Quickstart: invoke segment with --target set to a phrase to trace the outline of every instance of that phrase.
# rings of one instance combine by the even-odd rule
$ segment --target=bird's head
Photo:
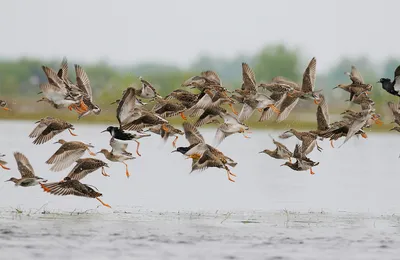
[[[15,183],[19,180],[13,177],[11,178],[10,179],[5,181],[6,182],[10,182],[10,181]]]
[[[258,153],[262,153],[267,154],[269,155],[273,153],[273,151],[266,149]]]
[[[383,83],[381,84],[388,82],[389,82],[390,84],[391,80],[387,78],[380,78],[380,80],[376,83]]]
[[[105,155],[109,153],[107,149],[101,149],[100,151],[95,154],[97,154],[101,153]]]
[[[178,152],[184,154],[190,150],[190,147],[178,147],[177,149],[171,152],[171,153],[176,152]]]
[[[290,162],[286,162],[283,164],[279,166],[291,166],[291,163]]]
[[[109,132],[111,135],[112,131],[117,129],[117,127],[112,126],[108,126],[110,127],[106,127],[108,128],[104,130],[100,133],[107,132]]]
[[[59,139],[58,141],[54,142],[54,144],[63,144],[67,142],[63,139]]]

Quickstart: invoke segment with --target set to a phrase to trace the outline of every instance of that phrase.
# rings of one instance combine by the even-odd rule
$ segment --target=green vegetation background
[[[251,56],[240,55],[231,59],[216,58],[205,55],[198,57],[187,69],[167,64],[149,63],[144,63],[131,66],[112,66],[105,62],[100,62],[96,64],[83,64],[78,61],[70,60],[70,78],[74,79],[73,64],[78,63],[82,65],[89,76],[93,90],[95,103],[101,106],[103,111],[100,116],[93,116],[85,117],[81,122],[89,122],[116,123],[115,114],[116,105],[109,104],[120,97],[123,90],[130,85],[139,86],[139,76],[143,77],[154,85],[163,96],[180,87],[183,81],[205,70],[215,70],[220,76],[224,86],[231,90],[240,87],[241,81],[241,62],[247,62],[254,70],[258,82],[268,82],[275,76],[284,76],[297,82],[301,82],[302,74],[308,62],[313,57],[306,57],[300,50],[288,47],[282,44],[265,47]],[[0,59],[0,98],[8,101],[12,110],[10,113],[0,112],[0,119],[21,119],[36,120],[46,115],[58,116],[76,122],[76,114],[65,110],[58,111],[45,104],[35,102],[41,97],[37,95],[39,91],[39,84],[47,81],[40,65],[46,65],[58,70],[62,57],[57,60],[52,61],[29,58],[22,58],[15,60]],[[393,78],[394,70],[400,63],[398,59],[390,58],[378,66],[365,57],[356,58],[342,58],[337,63],[324,73],[319,72],[317,62],[317,74],[316,89],[323,89],[332,115],[331,121],[340,118],[340,112],[348,108],[358,110],[357,106],[345,101],[349,97],[347,93],[338,89],[332,90],[337,84],[350,82],[344,72],[350,70],[351,65],[355,65],[363,75],[365,82],[373,84],[372,98],[376,104],[377,112],[383,115],[384,120],[388,123],[391,121],[390,114],[386,104],[390,99],[397,102],[396,98],[383,91],[376,82],[382,77]],[[311,102],[300,102],[299,107],[295,109],[287,121],[277,124],[273,122],[257,122],[259,115],[257,111],[248,123],[253,127],[286,128],[288,127],[309,128],[315,127],[315,105]],[[180,118],[174,118],[171,123],[177,123],[181,122]],[[386,129],[391,126],[387,124],[380,129]]]

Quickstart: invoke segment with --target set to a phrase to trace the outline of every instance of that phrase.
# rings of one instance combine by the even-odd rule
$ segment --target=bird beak
[[[287,164],[281,164],[283,165],[279,165],[281,166],[285,166]]]
[[[101,131],[101,133],[106,132],[107,132],[107,128],[106,130]]]
[[[380,81],[379,81],[375,83],[380,83]]]
[[[7,180],[4,182],[8,182],[12,180]]]
[[[264,153],[264,151],[260,151],[259,153]]]
[[[58,144],[60,142],[55,142],[52,144]]]
[[[339,87],[337,86],[332,89],[337,89]]]
[[[174,150],[172,151],[171,152],[171,153],[178,152],[178,150]]]

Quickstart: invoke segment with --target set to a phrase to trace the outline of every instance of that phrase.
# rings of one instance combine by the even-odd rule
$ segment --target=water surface
[[[368,139],[354,138],[341,148],[331,148],[328,142],[321,143],[324,152],[315,151],[309,156],[321,164],[313,169],[316,173],[313,177],[307,172],[296,172],[286,167],[279,167],[283,162],[257,152],[274,146],[269,135],[277,136],[279,132],[255,131],[248,140],[241,135],[229,136],[218,148],[239,163],[232,171],[238,176],[235,183],[229,183],[224,170],[214,169],[190,174],[190,161],[177,153],[172,153],[172,139],[164,144],[157,135],[142,141],[141,151],[142,156],[129,163],[131,178],[126,178],[123,164],[111,163],[107,171],[112,177],[104,177],[98,170],[81,181],[96,186],[103,195],[102,200],[111,205],[112,209],[100,206],[96,200],[71,196],[59,197],[44,193],[39,187],[17,188],[4,181],[18,174],[12,152],[20,151],[29,158],[37,174],[51,181],[61,180],[71,168],[55,173],[49,171],[49,166],[44,163],[60,145],[52,143],[59,138],[89,142],[96,146],[95,151],[108,147],[109,133],[100,133],[107,125],[75,125],[77,137],[73,137],[66,131],[45,144],[36,146],[28,136],[35,124],[28,122],[1,121],[0,153],[6,153],[11,171],[0,170],[0,258],[5,259],[55,259],[70,259],[74,258],[99,259],[129,256],[138,259],[336,259],[361,259],[392,258],[399,255],[399,237],[400,195],[398,165],[399,150],[396,144],[400,137],[394,134],[370,134]],[[212,141],[215,131],[211,129],[201,129],[206,141]],[[292,149],[298,140],[290,139],[283,142]],[[178,145],[187,146],[187,141],[183,137],[178,140]],[[134,151],[136,146],[130,145],[129,150]]]

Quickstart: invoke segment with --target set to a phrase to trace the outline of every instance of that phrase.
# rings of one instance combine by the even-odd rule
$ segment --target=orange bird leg
[[[187,119],[183,112],[180,112],[180,115],[183,120],[187,120]]]
[[[7,167],[2,164],[0,164],[0,167],[6,170],[10,170],[11,169]]]
[[[362,133],[361,135],[363,138],[367,138],[368,137],[366,133]]]
[[[236,181],[232,179],[231,176],[231,175],[236,177],[236,175],[231,172],[227,166],[225,166],[225,170],[227,171],[228,180],[232,182],[234,182]]]
[[[177,135],[172,143],[173,147],[176,148],[176,143],[178,139],[179,135],[178,137]]]
[[[310,170],[310,174],[313,175],[315,174],[315,171],[314,173],[311,167]]]
[[[3,107],[3,110],[8,111],[12,110],[11,109],[7,108],[8,107]]]
[[[141,156],[140,152],[139,154],[139,149],[140,143],[136,140],[134,140],[137,144],[136,152],[138,156]]]
[[[262,113],[263,111],[263,109],[261,108],[257,108],[258,112]]]
[[[110,208],[112,207],[108,204],[104,203],[101,199],[97,198],[96,198],[102,205],[106,207]]]
[[[68,129],[68,130],[72,136],[78,136],[72,132],[71,129]]]
[[[126,166],[126,175],[128,179],[130,176],[130,174],[128,170],[128,166],[125,162],[121,162]]]
[[[108,175],[105,171],[103,166],[102,168],[102,175],[108,177],[110,177],[110,175]]]
[[[50,192],[50,189],[46,187],[43,183],[39,183],[45,192]]]
[[[245,135],[244,131],[243,134],[243,136],[247,139],[251,138],[250,137]]]
[[[334,146],[333,140],[330,140],[330,144],[332,148],[336,148]]]
[[[169,131],[169,130],[166,124],[162,124],[162,126],[161,126],[164,131],[168,133]]]
[[[274,111],[275,113],[279,115],[280,113],[280,111],[275,105],[271,104],[266,107],[268,107]]]
[[[84,102],[82,98],[80,102],[79,108],[81,111],[86,112],[88,109],[88,107]]]
[[[71,112],[73,108],[74,110],[76,106],[73,104],[72,104],[68,106],[68,108]]]
[[[96,156],[95,152],[94,154],[90,149],[87,149],[90,155],[92,156]]]
[[[236,111],[231,103],[229,103],[229,106],[234,114],[237,115],[238,115],[238,112]]]

